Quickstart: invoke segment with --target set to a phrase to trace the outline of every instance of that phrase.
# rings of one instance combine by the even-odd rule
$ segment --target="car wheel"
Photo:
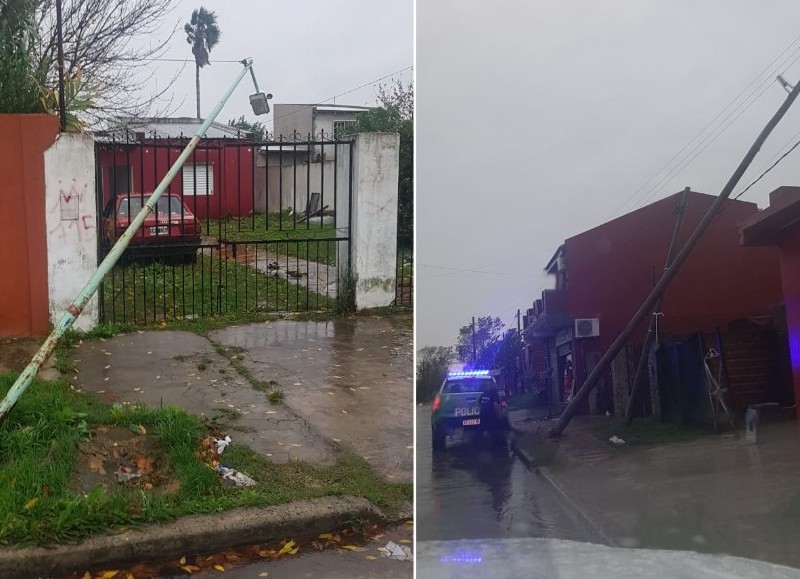
[[[446,450],[446,434],[444,430],[432,428],[432,448],[434,452],[440,452]]]
[[[195,264],[197,261],[197,253],[195,250],[194,252],[188,253],[182,256],[182,262],[185,264]]]

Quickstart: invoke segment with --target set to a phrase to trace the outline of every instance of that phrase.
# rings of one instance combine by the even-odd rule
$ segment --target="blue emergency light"
[[[442,563],[449,564],[463,565],[478,564],[482,563],[483,559],[480,553],[474,553],[462,551],[456,551],[455,553],[441,557],[440,560]]]
[[[490,370],[471,370],[469,371],[448,372],[448,377],[452,378],[457,377],[468,377],[487,376],[490,374]]]

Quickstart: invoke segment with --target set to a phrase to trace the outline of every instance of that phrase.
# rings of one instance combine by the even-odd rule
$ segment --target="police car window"
[[[464,380],[448,380],[444,386],[443,393],[466,393],[481,392],[490,387],[492,381],[484,379],[466,379]]]

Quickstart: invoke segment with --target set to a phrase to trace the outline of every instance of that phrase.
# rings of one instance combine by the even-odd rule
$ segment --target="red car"
[[[178,195],[165,194],[160,197],[153,212],[149,214],[129,244],[130,253],[158,256],[182,256],[189,262],[196,262],[197,250],[201,243],[201,229],[199,221],[183,203]],[[132,194],[121,194],[107,204],[103,214],[103,238],[106,243],[112,244],[124,233],[131,221],[141,210],[150,195]],[[144,249],[152,250],[144,253]]]

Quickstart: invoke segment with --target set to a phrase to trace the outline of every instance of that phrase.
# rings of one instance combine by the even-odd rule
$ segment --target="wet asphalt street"
[[[578,523],[574,522],[562,508],[550,488],[518,459],[509,446],[503,447],[495,445],[488,439],[449,441],[447,451],[433,455],[431,449],[430,411],[428,406],[419,406],[417,410],[416,515],[417,541],[527,537],[569,539],[581,541],[589,540]]]
[[[389,540],[412,547],[413,526],[401,525],[388,531],[378,540],[372,540],[357,551],[342,549],[331,549],[321,552],[303,552],[298,556],[275,561],[255,561],[246,565],[226,569],[224,576],[230,579],[246,579],[262,577],[273,579],[299,579],[308,578],[351,579],[413,579],[413,561],[400,561],[389,558],[379,551]],[[210,570],[193,576],[201,579],[222,576],[217,570]]]

